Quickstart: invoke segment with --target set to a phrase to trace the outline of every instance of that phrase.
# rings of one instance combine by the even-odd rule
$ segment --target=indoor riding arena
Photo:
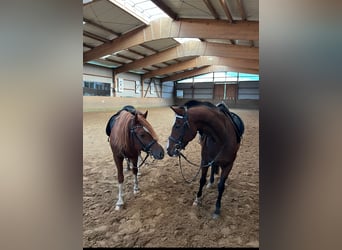
[[[112,1],[108,0],[84,1],[83,6],[83,172],[83,247],[259,247],[259,50],[259,1],[207,0],[172,0],[154,1],[140,0]],[[201,155],[201,146],[198,134],[181,152],[188,159],[168,156],[166,149],[176,117],[170,106],[181,106],[190,100],[209,102],[215,105],[223,103],[244,122],[244,131],[234,164],[226,182],[221,202],[221,212],[218,218],[213,218],[218,191],[219,174],[215,176],[214,185],[208,188],[204,185],[201,206],[192,206],[199,188]],[[139,193],[133,193],[134,177],[133,172],[124,160],[123,206],[116,210],[118,195],[118,175],[106,129],[107,121],[127,104],[142,112],[148,111],[147,120],[153,127],[165,152],[164,158],[159,160],[149,156],[138,169]],[[147,155],[141,152],[142,160]],[[210,174],[209,168],[207,182]]]

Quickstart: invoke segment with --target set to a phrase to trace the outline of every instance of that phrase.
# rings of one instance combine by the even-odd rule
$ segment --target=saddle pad
[[[245,129],[244,124],[240,117],[236,114],[234,112],[230,112],[230,114],[229,114],[232,119],[232,120],[236,127],[238,136],[241,138],[243,134]]]
[[[116,118],[121,112],[122,111],[124,110],[129,112],[134,115],[135,115],[136,111],[136,110],[133,106],[129,105],[128,105],[126,106],[125,106],[115,114],[111,117],[107,123],[106,128],[106,132],[107,136],[110,136],[111,131],[113,126],[114,126]]]

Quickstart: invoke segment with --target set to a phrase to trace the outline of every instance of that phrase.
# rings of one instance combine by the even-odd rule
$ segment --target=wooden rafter
[[[91,49],[95,48],[95,46],[85,43],[83,43],[83,46]]]
[[[104,60],[118,64],[122,65],[125,63],[109,58],[105,58]]]
[[[185,61],[152,71],[143,75],[144,79],[150,78],[155,76],[169,74],[173,72],[177,72],[191,68],[196,68],[211,65],[222,65],[231,67],[246,68],[259,70],[259,61],[257,60],[241,59],[221,57],[209,56],[200,56],[186,61]]]
[[[243,21],[247,20],[247,17],[246,12],[244,7],[243,2],[242,0],[236,0],[237,4],[241,17]]]
[[[98,41],[100,41],[104,43],[108,43],[111,41],[107,39],[97,35],[91,33],[86,31],[83,31],[83,35],[87,37],[89,37]]]
[[[99,24],[94,22],[94,21],[91,20],[86,18],[83,18],[83,21],[91,25],[101,29],[110,33],[117,36],[120,36],[121,34],[114,31]]]
[[[136,51],[132,49],[128,49],[126,50],[134,54],[138,55],[142,57],[146,57],[146,55]]]
[[[231,14],[227,3],[226,0],[220,0],[221,7],[222,7],[229,22],[232,23],[233,23],[233,19]]]
[[[157,50],[155,50],[155,49],[143,44],[139,44],[139,46],[149,50],[156,53],[159,51]]]
[[[132,61],[136,60],[137,59],[133,58],[120,54],[119,55],[118,53],[114,55],[117,56],[117,57]]]
[[[211,2],[211,0],[203,0],[203,1],[209,10],[212,15],[215,19],[220,19],[219,15],[218,14],[213,6]]]

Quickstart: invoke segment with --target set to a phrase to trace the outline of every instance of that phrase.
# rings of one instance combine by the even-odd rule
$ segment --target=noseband
[[[151,148],[156,142],[157,141],[153,139],[151,142],[146,145],[144,144],[140,138],[136,133],[135,130],[138,128],[143,128],[143,126],[141,125],[135,125],[137,126],[132,126],[132,128],[130,130],[132,136],[135,135],[135,136],[140,144],[141,144],[142,148],[143,151],[149,154],[151,150]]]
[[[178,139],[173,138],[175,137],[169,136],[169,140],[175,142],[175,147],[177,152],[185,148],[183,140],[183,138],[185,134],[186,129],[190,127],[188,119],[188,114],[189,113],[185,112],[184,116],[183,116],[176,114],[176,119],[179,118],[183,120],[183,129],[181,134]]]

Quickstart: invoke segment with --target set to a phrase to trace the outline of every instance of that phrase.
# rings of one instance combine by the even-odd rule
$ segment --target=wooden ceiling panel
[[[259,0],[154,0],[153,2],[163,8],[172,18],[166,17],[154,20],[148,25],[140,19],[122,8],[115,5],[115,0],[99,0],[83,5],[83,20],[89,23],[84,24],[83,39],[84,63],[89,62],[115,69],[115,72],[133,72],[139,74],[146,74],[155,77],[176,77],[194,74],[207,70],[215,70],[214,65],[204,66],[200,64],[189,65],[186,69],[178,69],[177,65],[185,64],[198,57],[205,56],[221,56],[229,59],[229,67],[251,72],[258,72],[259,48]],[[203,42],[198,42],[197,45],[181,44],[173,38],[198,38]],[[243,63],[234,59],[248,60]],[[108,54],[112,55],[104,59],[100,59]]]

